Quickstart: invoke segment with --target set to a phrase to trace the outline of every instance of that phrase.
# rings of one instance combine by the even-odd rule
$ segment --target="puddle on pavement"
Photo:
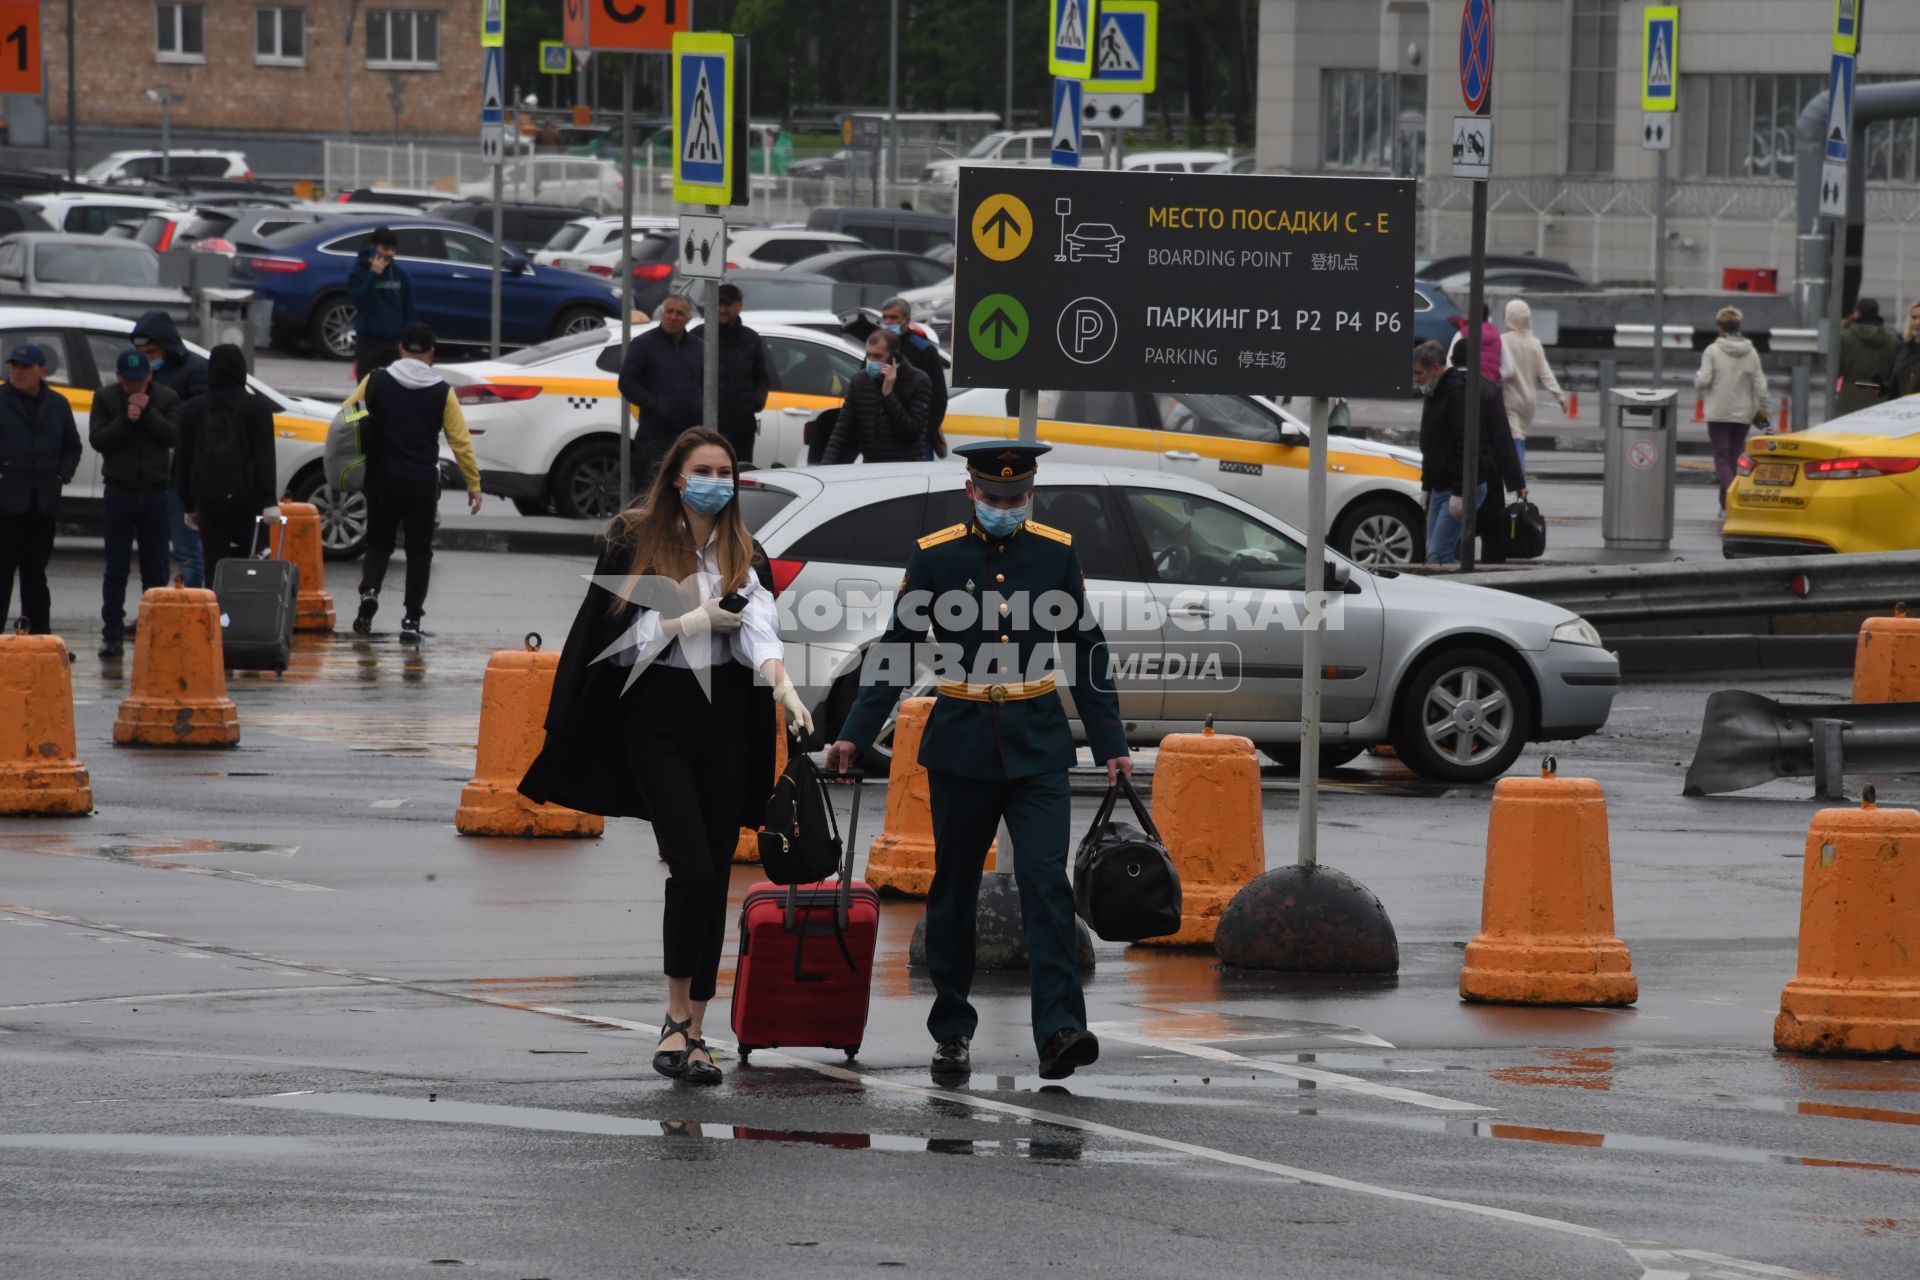
[[[1786,1114],[1916,1126],[1920,1126],[1920,1112],[1896,1109],[1867,1107],[1767,1096],[1715,1094],[1716,1100],[1733,1101],[1762,1110],[1782,1112]]]
[[[379,1094],[298,1092],[229,1100],[239,1105],[366,1119],[456,1124],[602,1136],[719,1141],[760,1141],[823,1147],[842,1150],[955,1155],[1007,1156],[1044,1161],[1092,1161],[1104,1163],[1175,1163],[1178,1156],[1133,1150],[1086,1152],[1086,1138],[1076,1130],[1046,1125],[1035,1126],[1034,1135],[1015,1138],[954,1138],[868,1132],[831,1132],[678,1120],[661,1120],[555,1109],[405,1098]]]
[[[8,1148],[81,1152],[110,1152],[122,1154],[223,1157],[276,1157],[311,1154],[324,1149],[322,1145],[305,1139],[275,1136],[152,1134],[48,1134],[0,1134],[0,1149]]]
[[[264,886],[300,891],[333,892],[325,887],[216,866],[206,866],[177,859],[241,854],[293,858],[301,846],[183,838],[179,839],[118,836],[88,837],[0,834],[0,851],[100,860],[149,869],[236,880]]]
[[[1509,1084],[1579,1089],[1593,1091],[1612,1091],[1616,1050],[1608,1047],[1577,1049],[1555,1049],[1545,1051],[1552,1062],[1494,1069],[1488,1072],[1489,1078]]]

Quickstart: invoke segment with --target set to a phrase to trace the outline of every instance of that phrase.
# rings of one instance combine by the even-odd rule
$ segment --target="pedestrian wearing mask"
[[[83,456],[82,445],[68,399],[46,385],[47,354],[36,344],[20,344],[9,351],[7,381],[0,384],[0,610],[10,605],[15,577],[19,577],[21,614],[31,634],[50,634],[50,595],[46,570],[54,547],[55,520],[63,485],[71,481]]]
[[[867,335],[865,373],[855,376],[837,416],[822,459],[827,464],[852,462],[856,456],[867,462],[922,461],[926,458],[926,429],[932,388],[926,375],[900,357],[901,337],[883,328]]]
[[[764,408],[771,388],[765,346],[758,332],[742,324],[743,293],[736,284],[722,283],[718,291],[719,391],[719,432],[726,437],[742,464],[752,464],[759,412]]]
[[[1863,297],[1857,303],[1841,335],[1839,356],[1840,388],[1836,416],[1848,414],[1881,402],[1890,384],[1893,366],[1897,354],[1898,340],[1884,327],[1878,301]]]
[[[254,549],[256,516],[278,517],[272,406],[248,390],[244,352],[234,344],[214,346],[209,359],[209,392],[183,405],[176,457],[177,494],[189,525],[199,533],[209,583],[221,559],[250,556]]]
[[[95,394],[90,411],[89,443],[101,456],[104,513],[103,638],[99,653],[102,658],[117,658],[124,652],[125,596],[132,554],[137,540],[142,591],[169,585],[171,534],[169,512],[174,448],[182,405],[170,389],[153,381],[149,360],[137,350],[127,349],[115,359],[116,380]]]
[[[529,798],[600,814],[648,819],[668,868],[662,932],[669,1001],[653,1066],[660,1074],[695,1085],[720,1082],[702,1033],[728,930],[726,901],[739,829],[759,825],[773,783],[775,703],[784,709],[791,733],[812,732],[812,719],[788,677],[765,556],[747,530],[735,492],[737,460],[725,436],[695,427],[672,442],[645,497],[610,521],[588,595],[580,607],[555,674],[542,751],[519,786]]]
[[[138,317],[131,337],[133,348],[148,358],[154,383],[172,390],[183,406],[208,391],[208,361],[189,350],[171,317],[164,310],[152,310]],[[168,495],[170,539],[173,558],[184,586],[197,589],[210,581],[210,572],[205,565],[199,533],[187,523],[177,489],[170,486]]]
[[[905,298],[896,296],[885,301],[881,309],[882,327],[901,337],[901,357],[928,376],[930,387],[926,432],[928,460],[946,457],[949,451],[942,429],[949,398],[946,364],[936,344],[921,327],[913,323],[911,305]]]
[[[1724,307],[1715,315],[1719,336],[1706,349],[1695,378],[1696,389],[1705,396],[1705,411],[1718,486],[1720,507],[1725,508],[1727,490],[1733,482],[1746,437],[1755,420],[1764,416],[1768,395],[1766,379],[1753,344],[1740,333],[1744,315],[1736,308]]]
[[[1891,376],[1890,395],[1897,398],[1920,393],[1920,300],[1910,308],[1904,334],[1904,341],[1895,358]]]
[[[1509,301],[1505,309],[1506,332],[1501,336],[1505,370],[1501,381],[1502,395],[1520,464],[1524,469],[1526,454],[1526,435],[1534,420],[1537,409],[1537,387],[1544,387],[1556,400],[1563,413],[1568,409],[1568,397],[1555,377],[1541,342],[1533,331],[1531,310],[1526,301],[1516,298]]]
[[[357,309],[354,319],[354,376],[357,381],[398,359],[400,338],[416,320],[411,276],[397,260],[398,236],[387,226],[373,230],[366,245],[360,251],[347,280],[347,294]]]

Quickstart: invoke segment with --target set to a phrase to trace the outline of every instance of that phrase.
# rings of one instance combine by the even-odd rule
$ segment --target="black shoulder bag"
[[[764,827],[757,835],[761,864],[769,882],[785,886],[816,883],[833,874],[841,864],[842,844],[825,784],[809,755],[794,749],[768,801]]]
[[[1075,859],[1074,892],[1076,913],[1099,938],[1109,941],[1133,941],[1170,935],[1179,929],[1182,916],[1182,893],[1179,875],[1148,813],[1128,777],[1121,775],[1114,786],[1110,786],[1087,834],[1080,843]],[[1144,830],[1111,819],[1115,801],[1123,790]]]

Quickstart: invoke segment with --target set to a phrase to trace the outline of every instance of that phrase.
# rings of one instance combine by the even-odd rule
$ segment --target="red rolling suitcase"
[[[850,1061],[858,1054],[867,1023],[879,909],[878,893],[852,876],[861,784],[856,775],[850,816],[837,879],[783,887],[766,881],[751,887],[741,910],[739,952],[731,1004],[731,1021],[743,1065],[755,1048],[822,1047],[843,1050]],[[837,821],[826,807],[838,841]]]

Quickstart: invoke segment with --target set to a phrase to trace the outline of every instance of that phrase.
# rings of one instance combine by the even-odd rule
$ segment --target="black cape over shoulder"
[[[631,670],[609,661],[594,661],[632,625],[636,605],[623,604],[617,612],[609,612],[610,593],[590,584],[560,656],[545,722],[545,745],[519,784],[519,792],[537,803],[552,803],[603,816],[648,819],[650,815],[629,770],[630,722],[620,713],[619,701]],[[752,691],[748,723],[740,727],[752,740],[749,783],[738,820],[742,827],[759,827],[773,784],[776,723],[771,689],[757,680]],[[621,543],[604,546],[593,571],[597,578],[627,574],[633,552]],[[763,587],[772,590],[764,555],[756,543],[754,567]]]

